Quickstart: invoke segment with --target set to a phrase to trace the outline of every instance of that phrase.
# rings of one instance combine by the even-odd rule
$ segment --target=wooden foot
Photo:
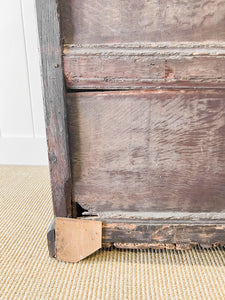
[[[55,239],[56,259],[61,261],[70,262],[77,262],[83,259],[96,251],[102,247],[102,222],[93,220],[74,219],[70,218],[64,218],[57,217],[55,220]]]

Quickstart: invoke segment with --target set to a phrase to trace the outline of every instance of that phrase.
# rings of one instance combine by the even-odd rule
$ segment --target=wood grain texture
[[[67,96],[69,119],[71,156],[73,177],[73,201],[76,201],[91,214],[99,214],[109,211],[114,213],[129,212],[224,212],[225,183],[225,98],[223,90],[214,90],[192,91],[183,90],[165,91],[143,91],[80,93],[72,93]]]
[[[225,76],[225,43],[207,43],[203,44],[195,43],[187,43],[178,45],[175,43],[159,43],[161,44],[129,45],[86,45],[85,47],[72,45],[65,45],[63,59],[64,67],[64,76],[66,80],[66,84],[69,89],[114,89],[119,88],[132,89],[154,87],[163,85],[188,87],[199,86],[224,86]]]
[[[36,2],[38,25],[42,65],[43,94],[44,98],[45,116],[47,137],[49,153],[49,160],[51,175],[52,191],[54,211],[55,215],[63,217],[64,216],[71,215],[71,181],[70,162],[68,144],[66,117],[66,112],[64,99],[65,95],[64,88],[64,83],[62,71],[62,59],[59,23],[57,13],[57,0],[37,0]]]
[[[224,15],[225,7],[225,2],[222,0],[182,0],[184,1],[174,0],[161,1],[155,0],[150,1],[148,0],[122,0],[107,1],[97,0],[68,0],[66,1],[61,1],[62,25],[63,38],[65,43],[72,44],[107,43],[129,43],[142,41],[143,42],[176,41],[178,42],[187,41],[203,41],[207,40],[220,41],[224,41],[225,37],[225,19]]]
[[[71,190],[74,208],[77,201],[86,219],[56,218],[56,257],[61,260],[77,261],[103,245],[114,245],[118,247],[187,249],[192,245],[199,244],[206,247],[225,243],[225,203],[225,97],[224,93],[225,33],[224,0],[182,0],[153,1],[143,0],[106,1],[98,0],[36,1],[42,58],[44,93],[54,209],[56,217],[71,216]],[[147,89],[143,91],[67,93],[67,109],[65,103],[64,80],[62,70],[62,51],[60,43],[63,43],[63,72],[68,89]],[[103,237],[99,226],[98,240],[94,239],[92,222],[103,223]],[[54,228],[50,228],[48,240],[54,242]],[[73,182],[71,187],[70,158],[72,165]],[[67,113],[70,139],[68,147],[67,124]],[[60,38],[59,17],[62,28],[62,39]],[[52,242],[50,252],[55,252]]]
[[[55,222],[56,254],[56,259],[67,262],[77,262],[92,254],[96,251],[101,248],[102,244],[102,221],[90,220],[75,219],[67,218],[55,218]]]

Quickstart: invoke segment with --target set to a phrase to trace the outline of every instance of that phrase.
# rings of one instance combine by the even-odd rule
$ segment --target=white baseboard
[[[48,165],[47,146],[46,139],[43,137],[38,138],[28,137],[0,137],[0,164],[8,165]]]

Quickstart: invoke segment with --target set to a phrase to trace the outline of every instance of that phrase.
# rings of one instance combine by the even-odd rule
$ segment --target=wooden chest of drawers
[[[115,246],[125,248],[157,248],[186,249],[196,244],[208,247],[225,243],[225,34],[225,2],[218,0],[209,1],[205,0],[166,1],[144,0],[107,1],[99,0],[36,0],[42,62],[45,110],[55,219],[48,232],[50,254],[60,260],[77,261],[101,247]]]

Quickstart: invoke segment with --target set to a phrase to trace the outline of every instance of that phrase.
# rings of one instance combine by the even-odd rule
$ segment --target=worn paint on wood
[[[102,247],[102,221],[88,220],[75,219],[67,218],[55,218],[55,231],[56,259],[67,262],[77,262],[81,260],[90,255]]]
[[[192,221],[188,222],[182,222],[170,221],[169,219],[153,221],[154,220],[127,220],[105,219],[103,222],[103,232],[102,243],[112,243],[116,246],[136,243],[138,245],[133,248],[154,248],[158,249],[163,248],[168,248],[172,249],[174,244],[177,250],[190,248],[193,245],[199,244],[204,247],[213,247],[217,245],[225,245],[225,228],[224,221],[209,222],[208,220],[197,222]]]
[[[46,122],[55,216],[71,216],[71,191],[73,204],[78,201],[87,216],[96,215],[95,221],[103,221],[102,245],[137,248],[142,247],[186,249],[199,242],[204,248],[219,244],[224,245],[225,156],[225,109],[224,82],[225,20],[224,16],[225,2],[218,0],[179,1],[175,0],[162,1],[134,0],[114,1],[86,0],[50,1],[36,1],[42,60]],[[88,256],[84,223],[79,220],[64,219],[67,226],[58,219],[56,226],[56,255],[58,259],[76,261],[80,259],[77,255],[81,248]],[[74,93],[67,94],[68,113],[65,104],[64,78],[69,89],[145,89],[147,91]],[[54,228],[49,231],[50,251],[54,256]],[[155,217],[165,213],[180,218],[171,220],[167,215],[161,219],[145,217],[155,213]],[[68,147],[67,126],[67,113],[69,117],[70,144]],[[73,185],[71,187],[70,160],[72,164]],[[203,213],[210,213],[211,219],[203,217]],[[58,17],[62,26],[62,40],[61,38]],[[63,53],[60,46],[61,42],[64,46]]]
[[[225,20],[224,16],[225,2],[219,0],[207,1],[209,0],[185,1],[170,0],[166,1],[130,0],[122,1],[118,0],[105,2],[100,0],[85,0],[71,1],[61,1],[61,9],[62,31],[64,47],[64,74],[68,89],[140,89],[167,86],[191,87],[196,86],[224,86],[225,73],[223,68],[225,61]]]
[[[219,90],[189,91],[179,90],[181,91],[155,91],[101,92],[68,94],[68,102],[71,158],[73,177],[73,201],[77,201],[85,209],[92,213],[128,211],[147,212],[177,211],[182,212],[224,212],[225,184],[225,99],[224,92]]]
[[[185,0],[181,1],[175,0],[160,1],[156,0],[122,0],[107,1],[97,0],[68,0],[66,1],[61,1],[62,27],[63,37],[65,43],[75,43],[79,44],[98,43],[129,43],[142,41],[143,42],[176,41],[178,42],[189,41],[202,41],[209,40],[224,41],[225,37],[225,17],[224,19],[225,3],[223,0],[191,0]]]
[[[163,43],[159,44],[142,45],[142,47],[135,45],[91,45],[83,47],[74,45],[66,45],[64,48],[64,54],[63,58],[64,66],[64,74],[68,89],[114,89],[118,88],[129,89],[141,89],[150,87],[169,86],[178,87],[209,86],[214,87],[219,86],[224,87],[225,75],[225,44],[213,43],[198,44],[188,43],[179,45],[174,43]]]
[[[142,243],[114,243],[113,246],[120,249],[150,249],[148,248],[155,249],[176,249],[176,245],[174,244],[160,244]]]

